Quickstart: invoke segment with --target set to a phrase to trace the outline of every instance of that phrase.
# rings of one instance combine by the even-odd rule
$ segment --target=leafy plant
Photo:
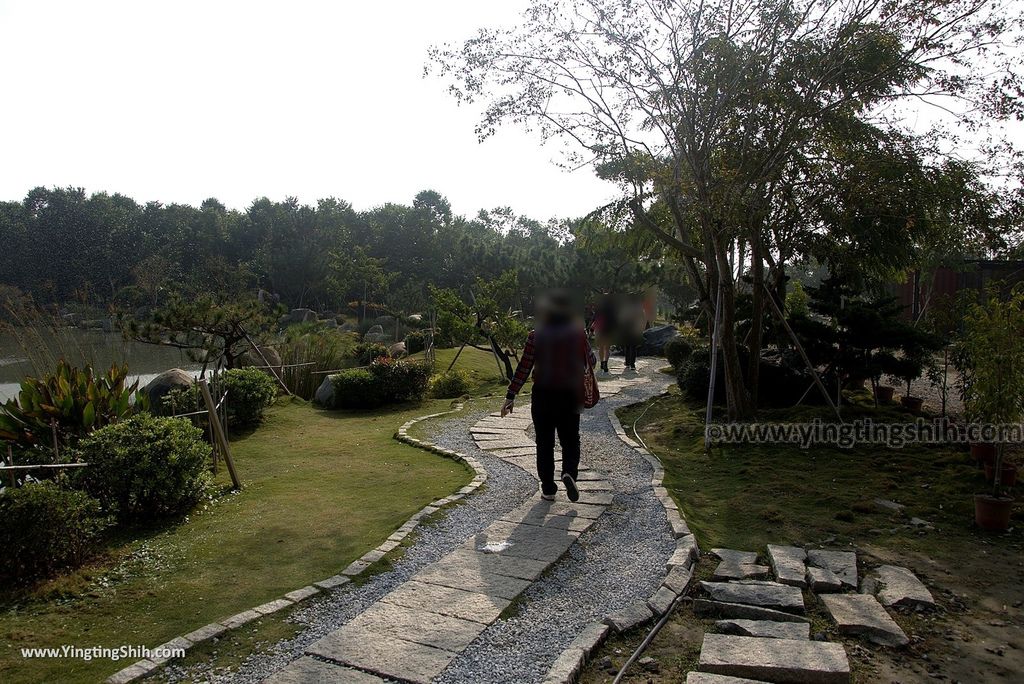
[[[344,370],[331,377],[334,390],[334,403],[338,408],[359,409],[366,409],[375,408],[384,404],[386,399],[381,385],[373,373],[364,368],[357,368]]]
[[[272,404],[277,395],[277,384],[271,377],[261,370],[253,368],[227,369],[221,376],[222,387],[228,392],[227,406],[230,416],[236,421],[244,425],[257,424],[262,418],[264,409]]]
[[[211,446],[203,440],[203,432],[184,419],[155,417],[146,412],[98,430],[80,442],[78,448],[81,458],[91,464],[79,473],[78,483],[85,491],[99,499],[105,511],[112,513],[123,523],[156,519],[183,512],[199,501],[209,483],[207,464]]]
[[[293,394],[307,400],[311,400],[324,377],[324,371],[333,371],[352,365],[353,336],[333,329],[319,329],[304,325],[288,327],[284,342],[276,345],[284,365],[281,379]]]
[[[30,376],[23,381],[17,398],[9,400],[0,408],[0,439],[16,442],[26,447],[50,446],[55,428],[60,442],[67,443],[75,440],[94,430],[112,423],[146,406],[145,396],[138,391],[138,382],[127,384],[128,367],[112,365],[106,374],[96,375],[89,364],[80,369],[73,367],[61,358],[54,373],[39,379]]]
[[[680,335],[671,339],[664,345],[664,353],[666,358],[673,368],[678,372],[690,357],[694,350],[694,344],[688,339]]]
[[[21,487],[4,489],[0,496],[0,548],[4,549],[0,557],[0,576],[6,581],[20,582],[44,578],[64,569],[78,566],[94,554],[105,530],[112,524],[112,520],[101,513],[100,503],[84,492],[66,489],[51,481],[28,483]]]
[[[411,355],[424,350],[426,345],[426,335],[421,331],[413,331],[408,333],[405,339],[407,353]]]
[[[421,400],[426,391],[432,369],[428,363],[420,361],[396,360],[386,357],[379,357],[372,362],[369,370],[379,384],[386,401],[392,402],[398,401]]]
[[[430,386],[431,395],[436,398],[447,399],[460,397],[468,393],[470,388],[469,380],[467,375],[462,369],[453,369],[435,376],[432,380]]]
[[[379,343],[372,343],[360,342],[353,347],[350,354],[359,366],[367,366],[375,359],[383,357],[389,357],[389,350],[386,345]]]

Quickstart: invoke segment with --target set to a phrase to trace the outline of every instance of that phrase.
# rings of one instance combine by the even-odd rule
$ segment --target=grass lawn
[[[464,465],[399,443],[391,438],[398,425],[412,417],[448,408],[445,401],[364,413],[326,412],[298,400],[283,400],[269,411],[266,422],[253,432],[233,438],[232,449],[244,490],[206,502],[184,521],[113,546],[104,561],[26,593],[2,595],[0,682],[97,682],[130,662],[22,659],[21,647],[153,645],[336,573],[385,538],[422,506],[465,485],[473,475]],[[218,484],[228,482],[222,467]]]
[[[678,503],[703,550],[724,547],[763,552],[767,542],[814,547],[855,547],[868,566],[889,562],[910,567],[930,586],[942,608],[936,614],[896,616],[913,641],[908,650],[895,652],[846,641],[857,681],[926,681],[933,670],[953,680],[974,681],[1010,675],[1024,666],[1024,632],[1019,610],[1024,598],[1024,513],[1018,504],[1009,534],[984,534],[973,527],[973,493],[987,491],[982,477],[966,452],[946,447],[889,449],[878,447],[800,449],[790,445],[728,445],[703,454],[703,406],[688,404],[673,387],[673,394],[619,412],[627,431],[639,417],[638,432],[665,465],[665,485]],[[660,674],[637,668],[625,681],[678,682],[695,663],[703,632],[714,622],[698,620],[688,608],[679,608],[648,652],[662,664]],[[647,631],[613,639],[597,657],[609,655],[620,665]],[[877,421],[909,422],[896,410],[850,407],[843,417],[872,416]],[[829,422],[827,411],[765,412],[763,421],[804,420],[817,416]],[[830,627],[828,620],[809,596],[809,610],[816,630]],[[877,497],[906,505],[905,515],[888,512],[873,502]],[[591,665],[586,672],[585,682],[607,682],[613,677]],[[710,575],[716,560],[705,556],[699,573]],[[910,525],[911,516],[927,521],[931,528]]]

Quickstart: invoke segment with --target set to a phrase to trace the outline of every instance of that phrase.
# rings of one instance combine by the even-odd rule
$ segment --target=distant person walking
[[[523,353],[508,389],[505,402],[501,410],[502,417],[513,411],[515,398],[532,373],[533,383],[531,412],[536,434],[537,470],[543,499],[553,500],[558,489],[555,479],[554,449],[556,433],[562,449],[562,482],[570,501],[579,501],[579,492],[576,482],[580,457],[580,415],[583,404],[585,374],[596,362],[581,320],[573,314],[571,299],[566,293],[557,292],[548,295],[541,304],[538,326],[529,333]]]
[[[625,356],[625,366],[627,370],[636,371],[636,362],[638,349],[643,337],[643,333],[647,326],[647,314],[641,300],[637,298],[629,298],[624,304],[619,327],[621,345]]]
[[[616,323],[618,315],[617,307],[610,294],[606,293],[599,302],[591,328],[595,335],[595,342],[598,348],[598,353],[601,371],[609,373],[608,363],[611,345],[615,332]]]

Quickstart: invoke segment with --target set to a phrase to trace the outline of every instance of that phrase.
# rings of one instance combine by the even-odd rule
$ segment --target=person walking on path
[[[555,479],[554,446],[556,434],[562,449],[562,482],[570,502],[579,501],[579,492],[576,482],[580,457],[580,415],[583,405],[584,374],[597,363],[581,322],[572,313],[571,297],[564,293],[553,293],[546,298],[541,307],[540,325],[529,333],[522,355],[508,389],[501,413],[502,418],[512,412],[516,396],[532,373],[533,383],[531,410],[536,436],[537,471],[541,484],[541,496],[547,500],[553,500],[558,489]]]
[[[605,293],[600,302],[596,311],[594,321],[591,327],[595,335],[595,342],[597,346],[601,369],[605,374],[609,372],[608,362],[610,355],[611,342],[613,338],[617,316],[617,307],[610,293]]]
[[[643,333],[647,326],[647,315],[642,302],[637,298],[630,298],[625,305],[621,317],[620,326],[621,344],[625,357],[625,366],[627,370],[636,371],[636,362],[638,349],[643,337]]]

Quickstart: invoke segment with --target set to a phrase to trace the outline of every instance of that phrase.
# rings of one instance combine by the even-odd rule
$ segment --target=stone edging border
[[[285,594],[281,597],[237,614],[206,625],[184,635],[179,636],[151,649],[155,652],[181,648],[186,651],[199,644],[260,618],[288,608],[322,592],[334,590],[344,586],[394,549],[427,517],[478,489],[487,480],[487,474],[481,463],[473,457],[440,447],[431,442],[410,437],[407,430],[419,422],[459,412],[465,407],[460,401],[450,410],[418,417],[404,423],[393,436],[396,440],[467,464],[476,472],[474,479],[455,493],[432,502],[413,515],[381,544],[351,563],[338,574]],[[105,679],[107,684],[126,684],[148,676],[165,665],[171,659],[168,655],[140,660]]]
[[[666,575],[659,589],[649,598],[608,614],[603,621],[589,624],[582,631],[556,659],[543,680],[543,684],[573,684],[592,654],[611,633],[622,633],[650,620],[664,615],[678,596],[686,592],[700,556],[699,548],[676,504],[663,486],[664,468],[656,456],[627,435],[613,409],[609,409],[607,414],[619,439],[634,450],[652,466],[653,472],[651,483],[656,496],[664,508],[676,542],[676,549],[666,564]]]

